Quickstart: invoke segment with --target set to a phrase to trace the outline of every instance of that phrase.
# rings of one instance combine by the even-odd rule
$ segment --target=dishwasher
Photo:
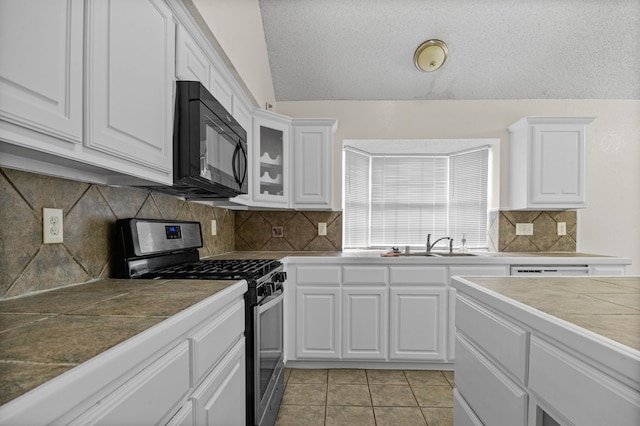
[[[589,275],[589,265],[564,265],[560,266],[556,265],[511,265],[510,275],[515,276],[585,276]]]

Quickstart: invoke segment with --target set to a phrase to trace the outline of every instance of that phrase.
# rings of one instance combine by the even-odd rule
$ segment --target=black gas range
[[[248,288],[245,298],[245,321],[247,425],[269,426],[274,424],[284,390],[284,359],[283,326],[284,286],[286,274],[280,261],[267,259],[200,259],[198,249],[203,246],[200,222],[141,219],[122,219],[116,221],[117,245],[118,251],[114,259],[117,276],[123,278],[146,279],[189,279],[246,280]]]

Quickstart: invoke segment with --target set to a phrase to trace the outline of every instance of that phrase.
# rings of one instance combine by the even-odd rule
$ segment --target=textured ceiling
[[[640,99],[640,0],[294,0],[259,0],[275,92],[277,101],[326,100],[504,99]],[[420,43],[431,38],[443,39],[449,48],[449,57],[441,69],[432,73],[419,72],[413,64],[413,53]]]

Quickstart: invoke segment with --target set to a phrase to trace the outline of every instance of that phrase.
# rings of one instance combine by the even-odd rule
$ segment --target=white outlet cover
[[[211,220],[211,235],[213,236],[217,235],[217,224],[216,220]]]
[[[516,235],[533,235],[533,224],[531,223],[516,223]]]
[[[558,222],[557,225],[557,235],[559,236],[563,236],[567,235],[566,224],[566,222]]]
[[[323,222],[319,222],[321,223],[318,223],[318,235],[321,236],[326,236],[327,234],[327,223]]]
[[[63,209],[43,208],[43,244],[63,243]]]

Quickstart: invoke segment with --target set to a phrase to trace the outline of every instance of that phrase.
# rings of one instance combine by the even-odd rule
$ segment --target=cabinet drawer
[[[379,285],[386,286],[388,279],[388,267],[354,266],[345,266],[343,269],[343,285]]]
[[[482,422],[479,420],[471,408],[460,394],[456,387],[453,392],[453,403],[454,417],[456,426],[483,426]]]
[[[316,285],[320,284],[333,285],[341,285],[341,267],[339,266],[302,265],[297,267],[297,278],[296,285]]]
[[[198,383],[203,376],[213,367],[230,348],[243,334],[245,328],[244,305],[244,301],[239,301],[232,306],[215,317],[210,324],[199,330],[190,338],[193,343],[194,379],[194,385]]]
[[[640,425],[640,394],[626,387],[556,347],[532,335],[531,340],[529,368],[529,388],[574,424],[581,425]]]
[[[407,266],[405,267],[390,267],[390,279],[391,285],[445,285],[447,282],[447,271],[446,267],[437,267]]]
[[[154,362],[113,392],[70,424],[75,425],[100,424],[111,425],[158,424],[182,399],[188,392],[190,388],[189,377],[189,347],[188,342],[184,341]]]
[[[459,293],[457,297],[455,322],[457,329],[467,337],[472,335],[474,343],[481,348],[500,364],[514,375],[523,385],[525,382],[528,332],[508,322],[496,314],[474,303]]]
[[[456,341],[455,379],[457,389],[484,425],[509,426],[526,425],[527,407],[528,398],[526,392],[510,379],[474,348],[471,343],[461,336],[457,334]]]

